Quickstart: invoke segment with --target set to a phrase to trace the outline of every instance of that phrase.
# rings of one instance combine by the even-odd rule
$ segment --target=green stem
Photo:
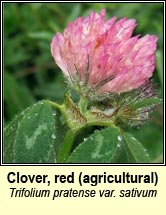
[[[108,126],[110,127],[115,126],[113,122],[114,121],[99,119],[101,118],[94,119],[94,115],[93,117],[92,115],[87,113],[87,101],[85,97],[81,97],[79,103],[79,108],[76,107],[74,103],[72,103],[72,99],[70,102],[70,97],[66,97],[66,103],[60,105],[54,102],[50,101],[48,101],[51,106],[60,110],[61,114],[63,114],[64,117],[67,125],[69,128],[69,129],[66,134],[60,151],[58,156],[57,161],[59,163],[65,163],[68,158],[72,147],[76,136],[81,129],[91,126]],[[72,122],[74,121],[76,116],[78,117],[77,121],[76,122]],[[82,118],[80,117],[84,117],[86,121],[85,122],[81,120]]]
[[[81,113],[86,113],[87,109],[87,101],[86,97],[82,96],[81,95],[80,100],[78,106],[79,106]]]
[[[90,121],[92,122],[88,122],[86,125],[86,126],[83,127],[97,126],[99,126],[104,127],[102,126],[107,127],[116,127],[114,123],[111,121],[106,122],[108,121],[105,122],[103,121]]]
[[[48,99],[48,103],[54,108],[55,108],[59,109],[61,112],[65,112],[63,110],[63,108],[64,110],[63,105],[58,104],[49,100]]]
[[[58,156],[57,163],[64,163],[67,159],[69,155],[71,149],[74,142],[74,140],[76,136],[77,132],[75,132],[70,129],[71,130],[68,130],[65,136],[64,141],[62,145],[61,150]]]

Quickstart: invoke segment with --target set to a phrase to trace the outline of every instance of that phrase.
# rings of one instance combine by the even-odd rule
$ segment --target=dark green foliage
[[[54,144],[56,138],[55,122],[53,112],[51,106],[46,102],[42,101],[37,103],[15,118],[15,120],[6,127],[4,135],[4,161],[8,163],[51,163],[56,162],[56,157],[55,153]]]
[[[72,152],[70,158],[69,156],[68,162],[75,163],[129,163],[149,163],[150,161],[149,155],[147,154],[146,150],[131,134],[125,133],[121,133],[119,129],[114,127],[110,127],[96,132],[88,138],[85,138],[83,142]]]

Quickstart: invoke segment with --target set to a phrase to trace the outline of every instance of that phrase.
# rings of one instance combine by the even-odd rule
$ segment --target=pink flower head
[[[92,11],[90,15],[85,18],[81,17],[77,18],[74,22],[69,23],[63,34],[57,33],[54,37],[51,44],[51,51],[56,63],[62,70],[67,79],[72,83],[76,83],[81,87],[85,86],[89,89],[93,89],[96,94],[112,93],[117,93],[126,92],[140,87],[152,76],[155,66],[155,55],[157,36],[153,35],[147,35],[141,38],[137,35],[132,37],[133,30],[136,26],[136,23],[134,19],[129,19],[123,18],[116,22],[116,16],[105,22],[105,9],[103,9],[100,14],[96,13]]]

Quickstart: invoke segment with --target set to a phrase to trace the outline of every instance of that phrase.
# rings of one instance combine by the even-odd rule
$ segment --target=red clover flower
[[[153,35],[147,35],[141,38],[140,35],[132,36],[133,31],[136,26],[136,22],[135,19],[129,19],[123,18],[116,22],[116,16],[105,22],[105,8],[99,14],[92,11],[90,15],[85,18],[81,17],[70,23],[65,30],[63,36],[61,33],[57,33],[54,37],[51,44],[51,52],[56,63],[62,70],[69,82],[71,86],[84,95],[88,94],[89,90],[95,94],[100,95],[107,93],[120,93],[127,92],[140,87],[152,76],[155,66],[155,55],[157,36]]]

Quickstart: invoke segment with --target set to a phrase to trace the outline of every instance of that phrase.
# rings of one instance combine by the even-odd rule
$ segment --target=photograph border
[[[3,59],[4,53],[4,43],[3,30],[4,32],[3,25],[3,21],[4,23],[3,16],[3,4],[6,3],[41,3],[39,2],[46,3],[95,3],[99,3],[101,2],[91,1],[76,1],[78,2],[72,1],[62,1],[64,2],[58,1],[1,1],[1,72],[1,122],[1,153],[0,151],[1,157],[0,166],[166,166],[165,157],[165,150],[166,152],[165,143],[165,59],[165,9],[165,1],[135,1],[129,2],[131,1],[104,1],[101,3],[114,3],[118,2],[119,3],[163,3],[163,80],[163,130],[163,163],[135,163],[131,164],[123,163],[114,164],[110,163],[70,163],[66,164],[54,163],[44,163],[40,164],[30,163],[21,164],[17,163],[3,163],[3,139],[4,135],[3,133],[3,129],[4,121],[3,123],[4,109],[3,99],[4,93],[4,89],[3,91],[4,85],[4,57]]]

